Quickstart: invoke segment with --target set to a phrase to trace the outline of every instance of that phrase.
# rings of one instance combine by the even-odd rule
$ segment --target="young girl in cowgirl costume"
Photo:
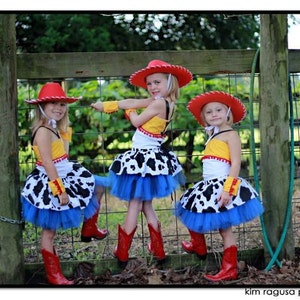
[[[242,121],[246,115],[246,109],[240,100],[227,93],[216,91],[212,91],[197,96],[188,103],[188,109],[194,116],[201,126],[204,126],[209,136],[202,159],[203,165],[203,179],[187,190],[181,197],[176,207],[175,214],[188,229],[191,237],[191,242],[183,241],[182,246],[186,252],[197,254],[201,259],[205,259],[207,252],[204,233],[217,229],[222,237],[224,250],[222,261],[221,270],[215,275],[208,274],[203,277],[210,281],[231,280],[236,279],[238,274],[237,265],[237,247],[232,227],[251,220],[262,214],[263,210],[258,194],[248,182],[239,176],[241,160],[241,143],[238,133],[232,128],[233,124]]]
[[[37,159],[36,167],[27,178],[21,194],[21,199],[24,219],[38,227],[42,227],[41,238],[41,251],[43,258],[48,282],[57,285],[70,285],[75,283],[65,278],[61,271],[60,263],[54,247],[54,240],[57,229],[79,228],[84,216],[84,221],[81,236],[82,240],[88,242],[91,238],[102,239],[107,236],[107,229],[101,230],[97,228],[97,220],[105,179],[92,174],[80,164],[68,160],[68,151],[72,133],[69,123],[67,104],[75,102],[78,98],[67,97],[60,84],[52,82],[44,84],[37,99],[25,101],[36,106],[36,117],[32,129],[32,147]]]
[[[114,254],[121,264],[126,264],[128,260],[128,253],[137,225],[137,217],[141,211],[147,219],[151,242],[148,246],[149,252],[160,261],[165,259],[165,254],[160,223],[152,205],[153,198],[160,198],[169,196],[182,182],[182,169],[175,154],[161,147],[164,140],[164,134],[169,123],[172,119],[172,115],[179,95],[179,89],[190,82],[192,78],[191,72],[183,67],[170,64],[160,60],[151,60],[147,67],[132,74],[129,80],[131,84],[148,90],[150,97],[146,99],[127,99],[119,101],[99,102],[91,105],[95,110],[111,113],[123,108],[127,117],[136,128],[132,141],[133,141],[132,149],[122,154],[118,155],[110,167],[111,189],[111,194],[128,203],[128,209],[124,224],[118,226],[118,244],[114,250]],[[138,108],[142,109],[141,114],[136,113]]]

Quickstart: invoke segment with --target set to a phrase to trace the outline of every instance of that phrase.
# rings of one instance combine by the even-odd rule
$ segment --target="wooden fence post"
[[[24,266],[22,238],[22,225],[20,221],[19,178],[18,149],[17,140],[18,135],[17,110],[17,88],[16,65],[16,45],[15,18],[15,14],[0,14],[0,117],[0,168],[1,172],[0,181],[0,280],[0,285],[13,285],[22,284],[24,280]]]
[[[264,219],[269,240],[274,251],[279,244],[285,221],[289,195],[290,171],[289,114],[288,59],[287,36],[287,15],[281,14],[263,14],[261,17],[261,39],[260,62],[260,111],[259,122],[261,145],[261,154],[260,169],[262,185],[262,196],[265,208]],[[295,254],[292,224],[291,220],[289,220],[285,239],[280,252],[279,258],[293,259]]]

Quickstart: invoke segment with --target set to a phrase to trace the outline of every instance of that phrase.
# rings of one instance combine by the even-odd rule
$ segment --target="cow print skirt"
[[[239,177],[241,179],[241,183],[237,195],[232,197],[231,203],[224,207],[220,207],[218,200],[223,189],[223,186],[227,176],[206,180],[198,182],[193,186],[184,192],[179,201],[175,206],[175,214],[184,225],[190,230],[201,233],[205,233],[214,230],[224,229],[250,221],[259,216],[263,213],[263,207],[261,203],[260,198],[256,190],[252,187],[250,183],[244,179]]]
[[[94,215],[99,208],[99,202],[95,195],[95,189],[96,185],[106,186],[106,179],[93,174],[80,164],[65,160],[55,164],[56,167],[64,185],[70,201],[68,205],[60,206],[58,197],[53,195],[48,184],[49,180],[44,168],[38,165],[27,177],[21,193],[22,213],[24,219],[29,222],[39,227],[52,230],[72,228],[78,228],[83,220],[83,218],[88,219]]]
[[[135,149],[129,150],[122,154],[118,155],[110,167],[110,171],[109,174],[111,189],[110,193],[121,200],[128,201],[132,199],[137,199],[141,201],[150,201],[155,198],[162,198],[170,195],[181,185],[185,184],[185,179],[182,172],[182,168],[175,154],[171,151],[162,147],[155,147],[150,149]]]

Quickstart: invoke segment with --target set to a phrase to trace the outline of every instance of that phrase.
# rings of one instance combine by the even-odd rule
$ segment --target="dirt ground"
[[[127,266],[121,273],[112,275],[109,271],[103,275],[95,275],[93,272],[93,265],[90,263],[80,263],[76,269],[74,275],[76,285],[85,286],[133,286],[163,286],[167,287],[186,286],[219,286],[271,286],[299,286],[300,282],[300,272],[299,257],[297,254],[297,258],[293,261],[282,261],[282,267],[273,266],[270,271],[260,270],[251,266],[246,266],[244,262],[239,261],[239,274],[237,280],[227,281],[222,281],[214,283],[207,281],[203,276],[204,274],[195,267],[188,267],[182,270],[175,270],[171,269],[163,270],[156,266],[150,267],[145,264],[142,260],[138,259],[130,260]]]

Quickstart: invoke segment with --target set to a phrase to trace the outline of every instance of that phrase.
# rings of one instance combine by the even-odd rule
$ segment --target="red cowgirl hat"
[[[237,98],[227,93],[220,91],[210,91],[212,92],[207,92],[199,95],[195,97],[188,103],[187,108],[194,116],[200,125],[205,126],[203,119],[202,121],[201,112],[205,105],[211,102],[219,102],[224,104],[230,108],[233,116],[233,123],[237,123],[243,120],[247,113],[246,109],[243,103]]]
[[[159,60],[153,60],[151,61],[150,61],[147,67],[137,71],[130,76],[129,81],[132,85],[138,86],[146,89],[147,88],[146,81],[146,77],[152,74],[157,73],[165,73],[174,75],[177,78],[178,82],[180,88],[184,86],[189,83],[192,79],[192,73],[187,69],[181,66],[177,65],[172,65],[166,62]]]
[[[50,102],[63,102],[72,103],[78,100],[80,98],[71,97],[67,97],[60,84],[58,83],[52,82],[51,82],[44,84],[40,91],[37,99],[28,100],[24,100],[28,103],[31,104],[36,104]]]

